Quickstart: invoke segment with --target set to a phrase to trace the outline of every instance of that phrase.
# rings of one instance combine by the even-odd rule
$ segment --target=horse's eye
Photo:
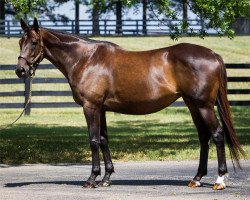
[[[35,48],[37,44],[37,42],[35,41],[32,42],[32,47]]]

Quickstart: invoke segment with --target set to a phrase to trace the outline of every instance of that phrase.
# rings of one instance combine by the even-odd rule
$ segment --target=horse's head
[[[35,17],[33,24],[33,26],[29,27],[23,19],[21,19],[21,26],[24,32],[23,36],[22,37],[19,42],[21,52],[19,57],[18,58],[18,63],[16,67],[16,73],[19,78],[26,78],[30,75],[34,74],[35,71],[38,64],[42,61],[43,57],[44,49],[43,42],[40,33],[38,22],[36,18]]]

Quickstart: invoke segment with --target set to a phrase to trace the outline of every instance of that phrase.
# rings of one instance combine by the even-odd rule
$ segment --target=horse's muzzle
[[[22,79],[24,79],[28,77],[29,75],[29,70],[27,70],[24,68],[18,65],[17,66],[15,71],[18,77]]]

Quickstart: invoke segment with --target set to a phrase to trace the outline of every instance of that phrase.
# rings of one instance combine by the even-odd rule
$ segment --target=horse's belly
[[[104,108],[105,110],[119,113],[135,115],[141,115],[153,113],[161,110],[167,107],[175,101],[180,97],[178,94],[169,94],[162,97],[155,99],[149,99],[135,102],[131,100],[131,101],[128,100],[124,101],[113,98],[108,99],[104,104]]]

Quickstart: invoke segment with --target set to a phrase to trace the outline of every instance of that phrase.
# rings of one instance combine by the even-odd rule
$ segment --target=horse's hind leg
[[[186,100],[185,102],[187,105],[191,113],[192,117],[193,120],[197,129],[200,143],[200,159],[199,164],[198,171],[196,175],[193,179],[193,180],[189,182],[188,186],[191,187],[198,187],[202,184],[200,182],[201,178],[207,174],[208,152],[209,154],[209,143],[211,136],[210,132],[207,129],[204,125],[204,121],[200,112],[197,106],[193,105],[193,102],[190,102]]]
[[[103,186],[106,187],[111,185],[110,177],[111,175],[114,171],[113,163],[112,162],[109,148],[108,143],[107,127],[106,122],[106,118],[104,110],[101,114],[101,125],[100,129],[101,141],[100,145],[103,155],[103,157],[105,165],[105,174],[102,180],[99,184],[99,186]]]
[[[204,126],[204,120],[203,120],[198,108],[192,104],[186,102],[191,113],[192,117],[193,120],[197,129],[200,143],[200,159],[199,164],[198,171],[196,175],[193,179],[193,180],[189,182],[188,186],[191,187],[198,187],[201,185],[200,182],[201,178],[207,174],[207,167],[209,148],[209,141],[211,137],[211,135]]]
[[[216,145],[218,161],[218,169],[219,177],[216,184],[215,184],[213,189],[224,189],[225,185],[223,179],[224,176],[227,171],[224,140],[224,135],[214,111],[213,106],[208,104],[207,105],[200,102],[190,101],[185,100],[185,101],[189,108],[191,112],[193,120],[196,126],[198,131],[201,148],[200,149],[200,161],[198,171],[196,175],[192,181],[190,181],[189,186],[192,187],[196,187],[200,186],[200,181],[203,176],[207,174],[207,166],[209,146],[209,141],[212,135],[213,140]]]

